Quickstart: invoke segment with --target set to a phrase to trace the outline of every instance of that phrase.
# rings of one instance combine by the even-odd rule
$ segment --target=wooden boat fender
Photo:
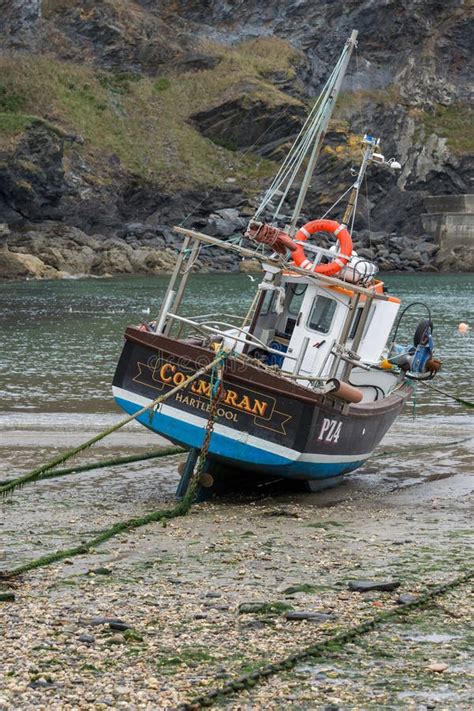
[[[342,267],[348,263],[352,255],[352,240],[349,232],[344,224],[341,224],[333,220],[319,219],[307,223],[299,229],[294,240],[303,242],[312,235],[318,232],[329,232],[336,236],[340,245],[340,251],[342,255],[338,257],[333,261],[327,264],[318,264],[315,268],[313,262],[307,259],[305,254],[303,245],[297,244],[295,249],[292,253],[292,260],[298,267],[309,270],[329,276],[333,276],[340,271]]]
[[[327,382],[335,387],[330,391],[332,395],[334,395],[351,403],[355,404],[361,402],[363,398],[363,394],[360,389],[336,378],[332,378]]]

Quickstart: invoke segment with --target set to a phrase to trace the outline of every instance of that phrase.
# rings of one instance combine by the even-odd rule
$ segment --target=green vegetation
[[[231,48],[207,41],[202,50],[220,59],[213,69],[180,73],[178,78],[171,72],[166,76],[137,76],[127,73],[99,71],[87,64],[75,64],[60,60],[51,55],[30,56],[21,54],[0,57],[0,149],[32,122],[32,116],[47,118],[47,122],[70,134],[78,134],[85,140],[80,149],[85,160],[93,167],[96,181],[107,182],[110,175],[110,155],[118,158],[124,169],[145,179],[158,181],[170,188],[218,185],[228,175],[248,181],[272,174],[274,167],[270,162],[236,152],[233,145],[217,145],[200,134],[188,119],[192,114],[217,105],[227,98],[249,94],[263,100],[270,110],[279,103],[298,102],[282,93],[263,77],[270,70],[288,73],[289,78],[294,76],[298,54],[283,41],[270,38],[265,38],[243,43]]]
[[[123,72],[113,73],[99,72],[96,76],[99,83],[103,88],[107,89],[114,94],[130,94],[130,82],[139,80],[139,76],[129,73]]]
[[[169,79],[165,77],[160,77],[162,78],[157,79],[154,84],[154,90],[159,92],[164,91],[170,88],[171,84],[171,83]]]
[[[2,83],[0,86],[0,111],[5,112],[17,112],[24,107],[25,101],[24,97],[17,93],[12,87]]]
[[[421,118],[427,134],[428,135],[433,133],[447,139],[447,143],[451,150],[458,154],[463,154],[471,152],[474,144],[474,112],[470,107],[464,104],[459,103],[448,106],[439,106],[433,113],[423,112]]]
[[[292,606],[286,603],[280,602],[256,602],[254,603],[244,603],[240,605],[238,610],[239,614],[254,614],[277,615],[292,609]]]
[[[345,524],[335,521],[329,520],[327,521],[319,521],[311,523],[306,524],[307,527],[315,528],[319,528],[327,530],[330,526],[337,527],[341,527]]]
[[[175,667],[184,665],[189,666],[193,666],[197,663],[202,662],[210,662],[214,661],[214,657],[208,652],[206,648],[197,646],[190,646],[182,649],[178,654],[171,656],[164,656],[158,659],[157,664],[158,668]]]
[[[307,593],[309,594],[317,592],[317,587],[311,584],[304,583],[286,588],[282,593],[286,595],[291,595],[297,593]]]

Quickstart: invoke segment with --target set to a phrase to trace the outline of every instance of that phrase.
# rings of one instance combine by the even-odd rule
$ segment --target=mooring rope
[[[474,408],[474,403],[464,399],[442,390],[436,386],[423,380],[418,380],[421,384],[447,397],[452,399],[459,403],[468,408]]]
[[[346,629],[323,640],[310,645],[299,652],[294,653],[279,661],[267,665],[248,674],[244,675],[187,702],[178,707],[178,711],[193,711],[214,705],[220,698],[248,690],[272,676],[292,669],[298,664],[310,658],[319,657],[325,653],[334,653],[353,640],[371,631],[377,626],[406,613],[407,611],[423,607],[433,601],[435,597],[442,595],[472,579],[474,575],[474,571],[470,571],[445,584],[423,592],[413,601],[405,603],[375,616],[364,622]]]
[[[8,571],[0,571],[0,581],[8,581],[24,573],[37,568],[44,567],[68,558],[87,553],[102,543],[123,532],[135,529],[153,522],[164,521],[186,515],[191,507],[198,484],[205,467],[210,441],[217,416],[217,411],[222,392],[224,366],[228,353],[224,351],[220,351],[217,358],[186,381],[185,385],[202,373],[212,370],[216,386],[212,395],[210,412],[201,449],[197,463],[185,494],[181,500],[171,509],[154,511],[142,517],[129,519],[115,524],[92,539],[75,547],[59,550],[36,559]],[[135,414],[135,416],[145,411],[151,407],[153,403]],[[169,391],[168,396],[177,389]]]
[[[133,414],[128,416],[80,445],[56,457],[49,462],[0,486],[0,494],[4,495],[23,485],[28,482],[34,481],[41,477],[41,475],[67,460],[120,429],[144,413],[153,409],[176,393],[223,361],[224,356],[220,352],[217,357],[206,366],[197,371],[183,382],[157,398]]]
[[[159,458],[167,457],[180,454],[185,453],[184,449],[180,447],[170,446],[148,452],[141,455],[131,455],[105,460],[63,469],[46,471],[34,480],[37,481],[66,476],[72,474],[80,473],[98,469],[117,466]],[[6,480],[0,481],[0,487],[9,484],[12,480]]]
[[[433,442],[427,445],[423,445],[409,449],[389,450],[376,453],[370,457],[370,460],[383,457],[389,456],[411,454],[415,454],[421,451],[437,449],[445,447],[459,445],[471,440],[473,436],[469,436],[460,440],[451,441],[444,443],[435,444]]]

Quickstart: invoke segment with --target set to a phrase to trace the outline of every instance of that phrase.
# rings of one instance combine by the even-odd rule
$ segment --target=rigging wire
[[[289,173],[291,164],[298,158],[298,154],[304,146],[304,142],[308,140],[308,133],[314,130],[314,123],[320,112],[321,106],[327,99],[325,98],[329,88],[333,85],[335,77],[340,68],[340,64],[345,54],[346,48],[338,61],[311,110],[300,131],[293,145],[263,198],[262,203],[268,203],[270,194],[272,197],[276,189],[283,184],[286,178]],[[256,214],[261,212],[260,208]],[[303,146],[299,147],[301,142]]]
[[[369,246],[372,250],[371,225],[370,206],[367,173],[364,176],[365,197],[367,221],[367,225],[369,236]],[[362,130],[363,123],[362,100],[362,89],[360,88],[358,92],[355,86],[355,92],[357,99],[359,114],[360,125]],[[355,50],[356,76],[360,77],[359,57],[358,46],[356,45]]]
[[[306,156],[312,144],[320,141],[322,133],[321,122],[327,105],[330,100],[348,49],[346,46],[309,115],[291,149],[256,211],[253,219],[257,219],[272,199],[286,183],[284,190],[273,217],[277,216],[285,200],[291,186],[294,182]]]

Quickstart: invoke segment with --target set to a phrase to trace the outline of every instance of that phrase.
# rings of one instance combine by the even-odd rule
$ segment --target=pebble
[[[241,603],[238,608],[239,614],[245,614],[256,613],[264,611],[267,607],[267,603],[248,602],[250,603]]]
[[[15,594],[11,592],[0,592],[0,602],[14,602],[16,598],[15,599]]]
[[[430,664],[429,664],[427,668],[431,671],[438,673],[441,673],[448,669],[448,664],[440,662],[434,662]]]
[[[117,618],[107,617],[95,617],[88,619],[82,619],[78,622],[82,625],[90,626],[94,626],[105,625],[115,623],[123,623],[123,621]]]
[[[120,631],[124,631],[132,628],[131,627],[131,626],[121,621],[113,621],[109,623],[109,627],[113,630]]]
[[[288,611],[285,616],[287,621],[302,621],[306,620],[308,621],[322,623],[336,619],[333,614],[316,612],[310,611]]]
[[[414,595],[407,593],[409,594],[403,594],[399,596],[396,600],[396,603],[402,605],[409,604],[417,601],[418,600],[418,596]]]
[[[375,590],[382,591],[392,591],[396,589],[400,586],[400,581],[377,581],[359,580],[349,581],[348,586],[349,590],[357,592],[366,592]]]
[[[93,644],[95,641],[95,637],[91,635],[83,634],[81,634],[78,639],[80,640],[78,641],[88,644]]]

